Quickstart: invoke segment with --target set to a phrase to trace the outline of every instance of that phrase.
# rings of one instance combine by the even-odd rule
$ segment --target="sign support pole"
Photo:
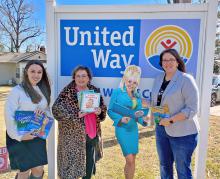
[[[55,95],[55,91],[56,67],[55,59],[56,57],[55,52],[56,54],[56,49],[55,24],[55,12],[54,10],[56,5],[56,1],[54,0],[46,0],[46,41],[47,47],[46,45],[47,51],[47,61],[48,65],[47,66],[47,70],[49,74],[51,83],[51,92],[52,90],[51,99],[51,103],[52,105],[54,100]],[[56,123],[54,120],[54,124],[50,132],[48,143],[48,178],[51,179],[56,179],[57,177],[57,149],[56,141],[57,135],[57,130]]]
[[[202,77],[200,78],[202,84],[200,90],[200,102],[201,106],[199,120],[200,118],[200,126],[201,128],[197,147],[195,159],[195,178],[198,179],[206,178],[206,161],[208,146],[208,140],[209,120],[210,104],[209,102],[211,98],[211,85],[213,72],[214,56],[214,50],[216,29],[217,15],[217,7],[218,3],[217,0],[210,0],[208,4],[208,8],[205,33],[205,38],[204,47],[205,51],[203,59],[204,60],[203,65]],[[205,60],[209,61],[209,63],[205,63]]]

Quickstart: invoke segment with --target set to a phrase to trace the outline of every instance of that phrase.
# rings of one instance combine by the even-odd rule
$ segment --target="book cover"
[[[149,108],[143,108],[134,110],[121,105],[118,103],[114,103],[112,109],[112,111],[121,115],[124,116],[130,117],[136,119],[134,118],[139,118],[147,115],[149,111]]]
[[[7,148],[5,147],[0,147],[0,172],[4,172],[8,170],[9,169],[8,156]]]
[[[94,93],[96,92],[90,93],[92,92],[86,92],[86,91],[82,93],[81,97],[81,101],[80,110],[83,112],[89,112],[87,113],[94,112],[95,110],[95,108],[99,107],[100,103],[100,93]]]
[[[94,93],[94,90],[83,90],[85,91],[81,91],[77,92],[77,97],[79,108],[81,105],[83,92],[84,94],[85,92],[88,93]]]
[[[52,126],[54,120],[52,119],[54,118],[49,117],[44,114],[40,115],[37,115],[33,112],[35,111],[16,111],[15,114],[15,118],[17,125],[18,134],[21,135],[22,135],[26,134],[30,132],[34,135],[43,139],[46,139]]]
[[[167,104],[163,105],[165,106],[157,106],[151,107],[151,111],[153,114],[155,123],[157,124],[159,123],[161,118],[169,118],[170,116],[169,108]]]

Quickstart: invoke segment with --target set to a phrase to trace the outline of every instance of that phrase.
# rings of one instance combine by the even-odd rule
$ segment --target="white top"
[[[12,89],[6,101],[5,106],[5,120],[7,132],[9,136],[13,139],[18,140],[16,141],[21,141],[22,135],[19,135],[18,136],[16,123],[14,118],[16,109],[17,110],[30,111],[34,111],[38,108],[44,111],[49,115],[50,115],[50,111],[48,106],[47,101],[45,97],[38,86],[34,86],[34,89],[42,96],[42,100],[37,104],[35,104],[32,102],[30,97],[26,95],[25,91],[23,89],[20,85],[18,85],[13,88]]]

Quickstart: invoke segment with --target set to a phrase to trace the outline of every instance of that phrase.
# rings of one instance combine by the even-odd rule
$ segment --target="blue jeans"
[[[198,134],[194,134],[186,136],[180,137],[172,137],[168,135],[167,134],[164,126],[161,126],[157,125],[156,128],[156,139],[157,151],[159,156],[160,164],[160,169],[161,179],[173,179],[173,164],[175,160],[175,162],[178,178],[179,179],[193,179],[192,174],[190,166],[191,164],[191,159],[193,152],[197,145]]]

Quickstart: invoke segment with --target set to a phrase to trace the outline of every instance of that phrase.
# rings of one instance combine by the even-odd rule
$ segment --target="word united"
[[[127,29],[123,31],[111,31],[106,27],[104,27],[100,28],[99,26],[95,26],[95,30],[81,30],[79,26],[75,26],[71,27],[64,27],[65,35],[65,41],[68,46],[89,46],[93,47],[90,50],[92,56],[94,61],[94,65],[97,69],[101,66],[106,69],[109,63],[110,68],[114,69],[117,68],[121,68],[121,64],[122,62],[125,67],[129,65],[130,65],[134,57],[134,54],[113,53],[111,48],[120,47],[133,47],[135,46],[134,39],[134,26],[127,26]]]

